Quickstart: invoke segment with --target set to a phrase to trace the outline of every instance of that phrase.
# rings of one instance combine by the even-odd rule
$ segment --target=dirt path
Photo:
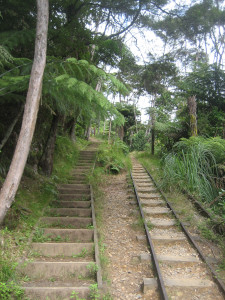
[[[152,271],[149,263],[141,263],[139,259],[140,254],[147,253],[147,245],[145,241],[137,241],[137,235],[144,234],[141,224],[138,226],[137,222],[139,215],[134,204],[134,200],[129,199],[128,189],[126,179],[126,173],[115,176],[115,175],[107,176],[106,184],[104,185],[103,190],[105,195],[104,200],[103,216],[104,224],[102,230],[104,238],[104,243],[106,247],[105,255],[108,257],[109,261],[106,272],[107,272],[110,283],[109,290],[114,300],[127,299],[131,300],[136,299],[152,299],[157,300],[157,296],[148,294],[144,296],[141,290],[141,286],[143,282],[143,277],[152,277]]]

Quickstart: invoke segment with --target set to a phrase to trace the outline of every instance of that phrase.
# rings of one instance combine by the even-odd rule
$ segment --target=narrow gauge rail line
[[[160,293],[160,297],[165,300],[172,296],[172,299],[192,300],[196,299],[215,300],[225,299],[225,289],[222,281],[217,278],[215,272],[207,262],[204,256],[198,246],[190,235],[182,222],[181,222],[163,193],[159,189],[151,175],[143,168],[141,164],[134,160],[131,175],[136,196],[142,217],[151,254],[149,257],[152,261],[157,279],[149,278],[144,278],[144,289],[153,288],[157,286]]]

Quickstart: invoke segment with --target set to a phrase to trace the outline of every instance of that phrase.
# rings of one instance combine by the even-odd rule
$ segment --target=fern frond
[[[10,53],[5,49],[6,48],[0,45],[0,67],[4,68],[2,67],[4,67],[6,63],[12,63],[14,59]]]

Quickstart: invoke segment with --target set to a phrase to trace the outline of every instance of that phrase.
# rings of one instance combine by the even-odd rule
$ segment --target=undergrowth
[[[163,179],[162,183],[165,188],[170,188],[175,186],[180,190],[184,189],[195,196],[199,200],[205,203],[207,207],[210,207],[211,211],[219,215],[225,220],[225,203],[224,190],[219,182],[221,181],[218,175],[218,165],[225,161],[225,141],[219,138],[213,138],[205,139],[201,137],[193,137],[189,139],[183,139],[174,145],[173,151],[164,157],[163,162]]]
[[[126,168],[129,169],[131,168],[131,162],[129,156],[128,157],[129,150],[128,146],[119,139],[112,139],[110,143],[106,142],[102,142],[99,148],[97,159],[98,164],[102,167],[106,173],[110,173],[115,174],[119,173],[121,170]]]

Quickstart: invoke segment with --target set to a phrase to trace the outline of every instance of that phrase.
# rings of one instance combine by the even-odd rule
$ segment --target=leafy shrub
[[[148,138],[150,137],[146,136],[146,135],[144,130],[140,130],[140,131],[132,136],[132,143],[130,149],[131,147],[131,151],[138,150],[136,151],[141,151],[145,150],[145,147],[148,142]]]
[[[11,281],[7,283],[0,282],[0,298],[3,300],[18,299],[18,300],[23,298],[24,292],[24,290],[19,287],[15,282]]]
[[[120,139],[116,139],[110,144],[109,144],[105,142],[100,145],[98,154],[97,159],[100,165],[104,167],[105,171],[113,173],[119,173],[121,169],[124,169],[126,164],[125,159],[126,161],[126,154],[130,153],[128,148]]]
[[[217,164],[220,163],[225,162],[225,140],[220,138],[220,137],[209,138],[199,137],[192,137],[188,139],[182,138],[180,142],[176,143],[173,148],[174,152],[181,152],[182,150],[185,152],[189,151],[190,147],[199,145],[206,150],[210,151],[212,153]]]

